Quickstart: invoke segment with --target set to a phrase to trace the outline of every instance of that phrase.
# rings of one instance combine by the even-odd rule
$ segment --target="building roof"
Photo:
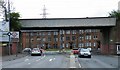
[[[88,18],[53,18],[39,19],[20,19],[20,21],[23,27],[98,27],[101,26],[99,27],[106,26],[116,26],[116,18],[108,17],[95,17],[91,18],[87,17]]]

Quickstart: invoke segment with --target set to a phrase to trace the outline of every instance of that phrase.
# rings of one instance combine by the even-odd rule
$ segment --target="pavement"
[[[15,55],[10,55],[2,56],[2,60],[0,61],[9,61],[21,58],[27,56],[29,54],[24,54],[20,53],[22,54],[17,54],[17,57],[15,53]],[[1,57],[1,56],[0,55],[0,57]]]

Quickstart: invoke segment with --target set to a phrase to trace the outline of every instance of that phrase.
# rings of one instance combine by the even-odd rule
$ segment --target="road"
[[[29,56],[19,59],[18,59],[11,61],[3,62],[2,67],[5,68],[68,68],[69,64],[68,66],[69,62],[69,58],[65,58],[67,57],[63,55],[46,55],[48,56],[44,55],[46,56]]]
[[[118,68],[118,57],[116,56],[108,56],[98,55],[94,55],[90,58],[78,58],[78,62],[80,63],[82,69],[83,68]]]
[[[29,55],[25,57],[18,59],[10,61],[4,61],[2,64],[2,68],[118,68],[118,57],[116,56],[110,56],[96,55],[92,55],[92,57],[90,58],[78,58],[78,56],[77,55],[61,54],[55,53],[57,54],[47,54],[43,56],[31,56]]]

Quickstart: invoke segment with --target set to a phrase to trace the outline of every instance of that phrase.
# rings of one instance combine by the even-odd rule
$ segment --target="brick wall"
[[[99,34],[100,36],[100,31],[98,30],[99,31],[94,33],[94,32],[85,33],[85,32],[83,34],[79,34],[79,30],[75,30],[74,29],[75,33],[71,32],[74,30],[64,30],[64,34],[61,35],[64,37],[64,41],[60,41],[60,37],[61,37],[60,31],[56,31],[59,33],[55,36],[58,38],[57,41],[54,41],[54,36],[55,38],[54,32],[57,32],[55,31],[51,31],[51,33],[49,36],[48,33],[50,31],[45,31],[39,32],[41,31],[36,32],[23,32],[22,35],[22,44],[23,48],[28,47],[32,46],[30,47],[34,48],[32,47],[42,47],[42,42],[44,44],[44,48],[45,50],[48,45],[48,44],[52,47],[50,48],[55,48],[55,45],[57,45],[57,48],[60,48],[61,43],[63,42],[65,48],[70,48],[71,45],[72,45],[72,49],[73,47],[74,49],[73,44],[76,44],[75,47],[79,47],[79,45],[78,44],[82,42],[84,43],[83,47],[87,46],[84,44],[87,42],[91,42],[92,43],[91,46],[92,48],[96,48],[97,48],[98,44],[97,46],[97,41],[101,40],[98,38],[100,38]],[[91,40],[85,40],[85,36],[87,35],[91,35]],[[95,40],[93,40],[93,36],[96,35],[97,35],[97,39]],[[82,41],[79,40],[81,39],[79,39],[81,35],[84,37]],[[37,35],[41,33],[45,33],[44,34],[43,36]],[[48,41],[48,37],[52,38],[51,39],[51,41]],[[66,40],[66,36],[67,37],[71,38],[68,40]],[[93,44],[95,41],[96,45],[95,47],[93,45]],[[65,33],[68,31],[70,31],[70,33],[68,34]],[[73,35],[75,38],[75,40],[72,40]],[[31,45],[29,44],[29,40],[30,38]],[[28,36],[29,34],[30,33],[31,36],[30,37]],[[44,39],[45,39],[45,41],[41,41]],[[42,38],[39,40],[37,39]],[[68,45],[69,46],[66,45],[67,43]],[[82,30],[84,31],[86,30]],[[73,43],[71,44],[69,43]]]

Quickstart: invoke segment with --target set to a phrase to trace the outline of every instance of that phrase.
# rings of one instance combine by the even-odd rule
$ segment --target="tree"
[[[120,10],[115,11],[114,9],[113,12],[112,10],[109,14],[109,17],[114,17],[118,20],[120,20]]]
[[[5,19],[7,22],[7,9],[6,4],[4,0],[0,0],[0,15],[6,18]],[[4,14],[4,15],[3,16],[3,14]]]
[[[12,30],[12,31],[17,31],[20,30],[21,26],[19,21],[20,14],[15,12],[12,12],[15,9],[13,8],[12,3],[7,3],[7,2],[5,2],[4,0],[0,0],[0,14],[2,15],[5,21],[8,21],[9,19],[8,18],[10,18],[10,30]],[[7,5],[9,5],[7,6]],[[10,8],[8,9],[8,8]],[[8,7],[9,6],[9,7]]]
[[[13,12],[11,13],[10,14],[10,26],[12,31],[16,31],[20,30],[21,26],[19,19],[20,15],[19,13]]]

